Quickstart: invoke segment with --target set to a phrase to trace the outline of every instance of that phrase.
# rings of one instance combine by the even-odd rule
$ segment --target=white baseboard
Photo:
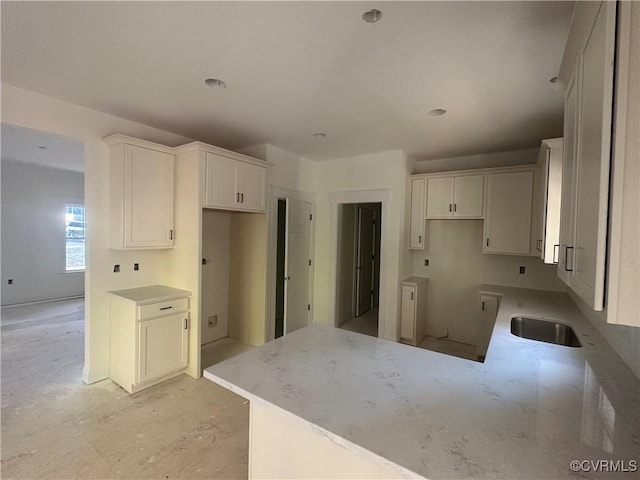
[[[108,366],[94,367],[90,368],[85,365],[82,370],[82,381],[87,384],[95,383],[108,378],[109,371]]]
[[[84,298],[86,295],[78,295],[76,296],[62,297],[35,301],[18,303],[2,305],[2,308],[17,307],[27,306],[40,304],[54,302]]]

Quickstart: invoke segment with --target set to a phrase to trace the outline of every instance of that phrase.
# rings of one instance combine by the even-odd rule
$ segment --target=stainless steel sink
[[[511,320],[511,332],[512,334],[523,338],[572,347],[581,347],[580,341],[571,327],[557,322],[532,318],[522,317],[513,317]]]

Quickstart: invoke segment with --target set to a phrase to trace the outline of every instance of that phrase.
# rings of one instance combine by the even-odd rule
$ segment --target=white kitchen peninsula
[[[502,287],[482,286],[482,291],[502,296],[500,307],[484,364],[315,324],[205,370],[205,377],[251,400],[249,478],[577,478],[570,468],[571,460],[611,460],[629,471],[638,459],[640,381],[621,361],[565,294]],[[518,314],[560,320],[572,326],[583,346],[578,349],[518,338],[509,332],[510,318]],[[610,472],[588,472],[589,478],[612,478]],[[615,478],[637,478],[637,472],[615,472]]]

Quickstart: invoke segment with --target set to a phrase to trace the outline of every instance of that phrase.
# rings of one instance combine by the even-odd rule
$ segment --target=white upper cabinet
[[[426,178],[413,178],[410,185],[411,191],[410,220],[410,234],[409,249],[423,250],[425,246],[425,190]]]
[[[427,187],[427,200],[426,219],[463,218],[467,219],[478,218],[483,218],[483,189],[484,175],[460,175],[460,176],[428,178]]]
[[[519,255],[530,255],[533,182],[534,175],[533,171],[519,171],[521,172],[497,173],[488,174],[487,199],[487,211],[484,226],[485,242],[483,248],[483,253],[493,253]]]
[[[141,249],[172,248],[174,243],[173,217],[174,203],[174,163],[175,157],[171,148],[135,139],[121,135],[113,135],[104,139],[110,149],[110,206],[109,247],[115,249]]]
[[[266,168],[261,166],[237,160],[221,155],[208,152],[206,157],[205,207],[237,210],[241,210],[261,212],[265,212],[266,182]]]
[[[568,192],[562,198],[568,202],[563,208],[563,219],[570,222],[565,229],[563,224],[560,276],[585,303],[595,310],[604,310],[604,297],[608,218],[611,133],[613,105],[613,84],[616,2],[601,2],[586,42],[578,58],[576,74],[570,83],[567,93],[567,134],[566,140],[568,144],[564,162],[568,172],[563,177],[563,187]]]
[[[540,186],[541,190],[540,200],[541,206],[536,242],[536,250],[545,263],[550,264],[558,263],[560,248],[559,242],[561,198],[563,138],[543,140],[539,151],[538,162],[543,178]]]
[[[609,212],[609,231],[608,235],[610,248],[608,260],[606,308],[608,323],[640,327],[640,228],[640,21],[640,2],[622,2],[617,6],[620,10],[618,16],[616,51],[615,98],[615,111],[613,135],[611,189]]]

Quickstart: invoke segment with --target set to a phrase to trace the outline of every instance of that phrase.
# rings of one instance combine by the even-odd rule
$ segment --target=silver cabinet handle
[[[241,201],[239,202],[244,203],[244,193],[241,193],[240,195],[241,197]]]
[[[422,242],[422,235],[419,235],[418,242],[420,245]]]
[[[415,299],[414,298],[414,292],[411,292],[411,300]]]
[[[449,207],[449,212],[453,211],[452,210],[452,205],[450,202]]]
[[[184,320],[184,328],[185,330],[188,329],[188,320],[186,317]]]
[[[160,308],[161,312],[163,310],[168,310],[173,308],[172,306],[168,306],[166,307],[162,307]]]

